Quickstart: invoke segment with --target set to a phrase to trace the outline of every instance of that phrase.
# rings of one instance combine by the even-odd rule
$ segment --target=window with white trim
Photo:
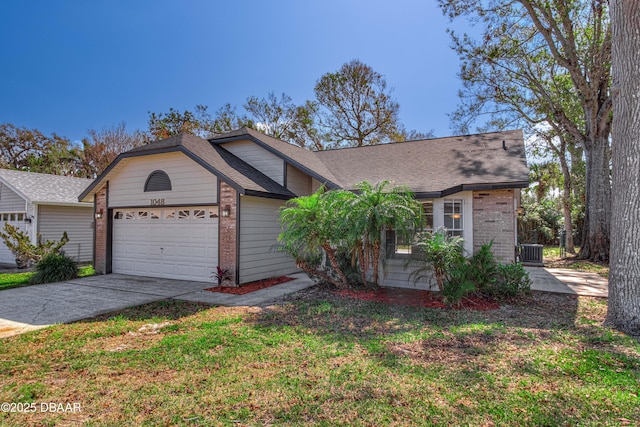
[[[463,237],[463,199],[445,199],[444,204],[444,226],[447,230],[447,233],[451,236],[456,236]]]

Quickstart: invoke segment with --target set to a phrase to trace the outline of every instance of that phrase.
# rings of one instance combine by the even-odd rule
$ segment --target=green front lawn
[[[69,325],[61,325],[0,341],[0,402],[81,404],[80,413],[0,413],[0,423],[8,425],[41,425],[72,424],[105,425],[246,426],[279,425],[302,426],[459,425],[482,426],[498,425],[521,426],[558,425],[606,426],[633,425],[640,419],[640,343],[600,325],[606,313],[606,300],[562,295],[538,294],[523,302],[488,312],[428,309],[359,301],[311,288],[285,304],[261,308],[215,308],[175,301],[156,303]]]
[[[0,274],[0,290],[29,285],[30,284],[30,280],[34,273],[32,272],[24,272],[22,273],[6,273]],[[78,277],[84,277],[94,275],[95,271],[92,266],[80,266]]]

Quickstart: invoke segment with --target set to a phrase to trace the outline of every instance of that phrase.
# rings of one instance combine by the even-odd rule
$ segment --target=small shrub
[[[405,265],[405,268],[410,267],[415,268],[408,278],[416,283],[429,278],[433,275],[440,291],[444,291],[444,285],[450,278],[450,270],[455,266],[459,265],[463,259],[462,238],[448,235],[446,229],[441,228],[432,233],[426,232],[417,234],[415,240],[415,252]]]
[[[499,299],[517,297],[529,294],[531,290],[531,281],[527,272],[521,263],[512,263],[508,264],[499,264],[497,268],[496,279],[492,285],[485,289],[487,293]]]
[[[211,277],[217,282],[217,286],[220,287],[226,281],[230,281],[232,277],[231,269],[227,268],[223,268],[219,266],[217,266],[215,271],[212,275]]]
[[[498,267],[499,265],[492,250],[493,241],[482,246],[469,260],[469,277],[479,291],[483,290],[494,285],[497,277]]]
[[[445,282],[442,290],[443,302],[448,305],[457,305],[466,296],[474,292],[476,288],[472,279],[472,266],[462,257],[458,261],[456,265],[452,267],[449,273],[448,278]]]
[[[78,267],[76,262],[66,255],[59,253],[51,253],[44,256],[36,265],[36,271],[31,280],[31,284],[39,284],[64,281],[76,278],[78,274]]]

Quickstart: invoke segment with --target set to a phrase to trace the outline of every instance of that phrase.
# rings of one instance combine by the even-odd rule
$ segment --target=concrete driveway
[[[0,291],[0,337],[44,327],[58,323],[66,323],[129,307],[197,292],[212,285],[207,283],[130,276],[115,274],[94,276],[63,282],[16,288]]]
[[[67,323],[130,307],[170,298],[213,305],[236,306],[245,306],[266,304],[285,295],[315,285],[304,273],[288,275],[296,280],[243,295],[235,295],[205,291],[212,283],[187,281],[113,274],[94,276],[63,282],[16,288],[0,291],[0,338],[10,336],[60,323]]]

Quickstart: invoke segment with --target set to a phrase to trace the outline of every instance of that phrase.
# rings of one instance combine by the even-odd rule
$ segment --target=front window
[[[456,236],[463,237],[463,201],[460,199],[447,199],[444,203],[444,226],[450,236]]]
[[[432,232],[434,228],[434,212],[433,201],[429,200],[422,203],[425,219],[425,223],[424,227],[422,231],[427,231]]]
[[[400,235],[393,230],[387,230],[387,252],[388,256],[403,255],[410,255],[412,252],[412,244],[414,236],[404,236]],[[424,225],[422,229],[416,231],[419,232],[432,232],[434,228],[434,213],[433,200],[429,200],[422,202],[422,206],[424,214]]]

